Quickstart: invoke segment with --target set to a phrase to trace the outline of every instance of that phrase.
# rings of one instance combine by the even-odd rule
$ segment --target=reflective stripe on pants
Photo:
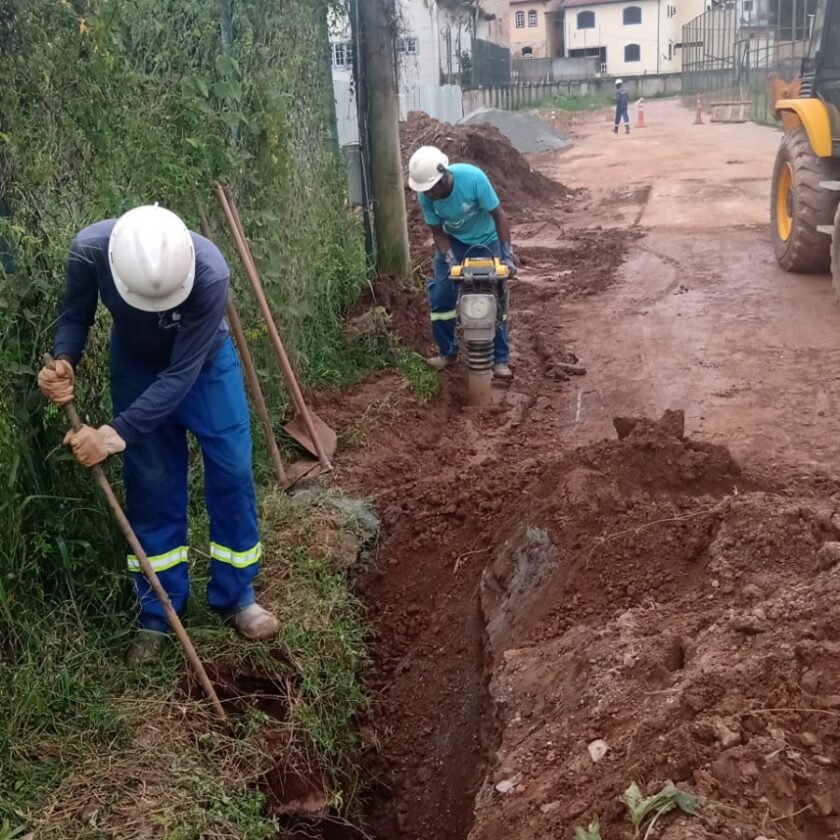
[[[239,362],[229,338],[168,418],[147,435],[125,449],[124,470],[128,517],[143,547],[158,566],[159,577],[177,613],[183,612],[189,593],[189,566],[185,558],[188,532],[187,514],[188,430],[198,439],[204,465],[205,497],[210,520],[210,541],[230,553],[226,561],[212,556],[207,597],[211,608],[223,613],[233,613],[254,602],[253,580],[259,569],[259,533],[251,461],[250,418]],[[111,392],[117,414],[133,403],[159,375],[159,371],[143,367],[125,353],[115,337],[111,346]],[[151,630],[167,630],[166,614],[142,574],[132,575],[140,605],[140,626]]]

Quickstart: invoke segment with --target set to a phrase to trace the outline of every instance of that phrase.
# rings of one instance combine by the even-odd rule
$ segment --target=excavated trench
[[[590,259],[586,275],[557,274],[555,261],[544,278],[527,248],[521,254],[532,261],[528,281],[513,289],[515,316],[512,330],[517,378],[509,389],[498,389],[492,407],[468,408],[465,371],[459,366],[443,376],[443,392],[429,404],[416,401],[401,378],[386,373],[365,382],[337,402],[330,394],[314,400],[314,409],[338,430],[350,430],[363,444],[342,454],[337,481],[349,493],[373,497],[381,520],[382,538],[376,571],[358,583],[374,633],[371,646],[373,666],[369,687],[376,701],[371,720],[359,722],[366,748],[363,768],[371,783],[366,819],[371,835],[382,840],[410,837],[463,840],[473,828],[475,800],[497,750],[500,733],[489,691],[491,667],[485,656],[486,622],[480,592],[483,574],[526,511],[529,493],[544,471],[546,459],[556,457],[570,428],[567,413],[585,370],[565,345],[556,302],[609,286],[621,261],[629,234],[620,236]],[[415,291],[388,284],[377,290],[377,302],[387,307],[393,325],[410,345],[426,349],[425,304]],[[570,264],[590,253],[599,233],[577,230],[557,245],[557,260]]]
[[[700,816],[669,815],[655,835],[670,840],[731,837],[824,840],[839,832],[840,722],[835,685],[840,681],[840,641],[834,616],[840,593],[840,483],[820,475],[768,476],[742,472],[725,448],[685,438],[681,412],[668,412],[659,422],[618,418],[618,438],[556,455],[518,473],[513,468],[497,470],[498,488],[474,483],[470,470],[452,472],[443,484],[447,492],[420,492],[416,507],[381,506],[386,525],[379,573],[361,584],[377,633],[373,644],[377,706],[360,731],[370,745],[364,770],[374,782],[368,808],[368,831],[379,840],[434,837],[438,840],[524,840],[565,837],[597,816],[604,837],[624,836],[628,817],[618,798],[631,781],[654,794],[669,780],[702,798]],[[595,764],[588,749],[592,742],[605,743],[606,757]],[[470,510],[452,504],[461,486],[469,488]],[[361,836],[345,830],[323,836],[346,838]]]

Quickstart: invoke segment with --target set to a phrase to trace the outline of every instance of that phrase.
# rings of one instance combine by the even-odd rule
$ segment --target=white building
[[[682,64],[682,25],[705,11],[707,0],[509,0],[509,13],[511,46],[514,58],[598,57],[603,75],[615,76],[681,72]]]
[[[400,105],[403,118],[411,110],[421,110],[445,122],[455,122],[463,116],[463,110],[460,84],[462,71],[468,72],[476,17],[467,7],[457,12],[435,0],[399,0],[401,23],[397,44]],[[333,79],[336,96],[339,136],[341,144],[357,142],[358,137],[355,125],[355,104],[352,88],[353,43],[349,20],[343,17],[332,20],[330,36]]]

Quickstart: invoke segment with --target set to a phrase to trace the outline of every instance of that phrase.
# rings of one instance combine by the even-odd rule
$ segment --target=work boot
[[[626,134],[630,134],[630,132],[631,130],[629,125],[626,125]]]
[[[237,632],[246,639],[253,641],[261,641],[270,639],[278,633],[280,626],[279,620],[272,614],[256,603],[254,603],[236,613],[233,618],[233,624]]]
[[[619,128],[617,124],[613,129],[613,133],[618,134]]]
[[[457,357],[437,355],[426,359],[426,363],[435,370],[442,370],[454,364]]]
[[[503,380],[511,381],[513,377],[513,373],[512,371],[507,363],[496,363],[493,368],[493,373],[494,377]]]
[[[136,634],[126,654],[126,662],[130,665],[146,665],[156,662],[159,658],[168,638],[166,633],[143,629],[139,629]]]

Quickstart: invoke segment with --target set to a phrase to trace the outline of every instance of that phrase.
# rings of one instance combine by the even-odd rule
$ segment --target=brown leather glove
[[[78,432],[69,431],[64,439],[64,444],[71,447],[74,455],[82,465],[89,468],[101,463],[110,455],[123,452],[127,445],[113,427],[105,425],[97,429],[84,424]]]
[[[38,386],[46,398],[55,405],[61,407],[74,400],[74,390],[75,378],[73,366],[67,361],[63,359],[55,360],[55,370],[43,366],[38,375]]]

